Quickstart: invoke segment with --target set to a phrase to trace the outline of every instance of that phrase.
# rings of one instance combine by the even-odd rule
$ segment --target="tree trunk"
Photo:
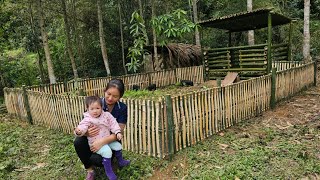
[[[118,0],[118,4],[119,18],[120,31],[121,45],[122,59],[122,63],[124,70],[125,74],[127,74],[126,65],[125,59],[124,46],[123,30],[122,22],[122,18],[121,5],[121,0]]]
[[[41,0],[38,0],[37,3],[38,3],[37,5],[39,16],[39,22],[42,39],[43,48],[44,48],[45,55],[47,62],[48,71],[49,79],[51,84],[56,83],[56,78],[54,73],[53,66],[51,58],[50,51],[48,43],[48,36],[45,29],[44,18],[43,12],[42,9],[42,4]]]
[[[153,38],[153,46],[154,54],[153,52],[154,58],[152,58],[152,61],[156,62],[157,64],[159,60],[158,59],[157,44],[157,38],[155,28],[152,28]],[[154,0],[152,0],[151,3],[151,9],[152,17],[153,19],[156,15],[155,10],[155,4]],[[154,63],[153,64],[153,70],[155,70]]]
[[[74,38],[75,46],[77,50],[78,56],[80,63],[80,69],[85,69],[84,66],[84,58],[85,60],[83,53],[83,42],[82,37],[79,32],[78,27],[78,23],[76,17],[78,16],[76,6],[76,0],[71,0],[71,7],[72,21],[71,25],[72,24],[70,28],[72,28],[72,30],[74,33]],[[79,65],[78,68],[79,70]],[[83,71],[82,73],[84,74]],[[80,72],[81,74],[81,71]]]
[[[108,61],[106,46],[104,37],[103,22],[102,14],[101,9],[101,5],[100,0],[97,0],[97,9],[99,25],[99,35],[100,43],[103,59],[107,73],[107,76],[109,76],[111,75]]]
[[[198,17],[197,13],[198,15],[197,8],[197,0],[192,0],[193,16],[193,20],[196,25],[198,22]],[[200,46],[201,45],[200,42],[200,36],[198,28],[196,26],[195,31],[195,37],[196,45]]]
[[[140,0],[138,0],[139,8],[139,13],[142,18],[143,18],[143,12],[142,1]]]
[[[310,50],[310,34],[309,25],[310,7],[310,0],[304,0],[304,31],[303,48],[303,53],[304,61],[307,62],[311,61]]]
[[[32,35],[35,41],[36,45],[36,49],[38,57],[37,62],[39,70],[41,81],[42,84],[45,84],[46,81],[44,73],[44,69],[42,61],[42,59],[39,48],[39,39],[37,35],[36,34],[35,30],[33,14],[32,7],[32,2],[29,2],[29,6],[30,20],[30,24],[32,32]]]
[[[254,45],[254,30],[249,30],[248,33],[248,44],[250,45]],[[252,5],[252,0],[247,0],[247,11],[250,11],[248,12],[252,11],[253,3]]]
[[[62,7],[63,11],[64,22],[65,26],[66,40],[66,44],[68,52],[69,57],[71,61],[72,69],[73,69],[74,79],[78,79],[78,73],[77,71],[75,59],[73,50],[71,46],[71,45],[70,28],[68,19],[67,14],[66,5],[65,0],[61,0]]]

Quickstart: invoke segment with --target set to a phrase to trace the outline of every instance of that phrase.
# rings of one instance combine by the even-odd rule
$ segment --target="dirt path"
[[[175,156],[174,160],[167,165],[167,167],[156,170],[151,179],[231,179],[241,179],[245,178],[262,179],[295,179],[299,178],[320,179],[320,120],[320,87],[313,87],[296,96],[277,105],[276,109],[264,112],[262,116],[252,119],[230,128],[206,140],[198,145],[182,150]]]

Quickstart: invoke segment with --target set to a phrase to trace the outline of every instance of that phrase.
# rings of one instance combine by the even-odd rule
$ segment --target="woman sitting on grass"
[[[102,156],[96,153],[103,146],[111,143],[118,140],[115,134],[111,134],[110,136],[106,136],[102,138],[94,140],[92,144],[89,145],[87,137],[93,137],[98,135],[100,130],[96,125],[90,125],[85,136],[76,137],[74,142],[74,146],[78,156],[86,169],[88,173],[86,179],[90,180],[94,180],[94,166],[102,167]],[[119,125],[122,133],[126,125],[127,119],[127,106],[123,103],[118,100],[123,96],[124,92],[124,85],[121,79],[112,79],[107,85],[104,91],[104,98],[101,99],[103,111],[108,112],[115,118]]]

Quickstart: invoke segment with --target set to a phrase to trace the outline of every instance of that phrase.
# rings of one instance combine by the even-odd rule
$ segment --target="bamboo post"
[[[33,123],[32,119],[31,112],[28,99],[27,93],[25,85],[22,85],[23,91],[24,105],[26,109],[27,114],[27,118],[28,122],[32,125]]]
[[[314,80],[313,85],[316,86],[317,86],[317,59],[315,59],[314,62]]]
[[[169,158],[171,161],[174,153],[174,134],[173,129],[174,131],[173,117],[173,113],[172,100],[170,95],[166,95],[165,97],[166,105],[167,121],[168,135],[168,144]]]
[[[271,84],[271,92],[270,105],[271,109],[274,109],[276,104],[276,68],[272,68]]]
[[[220,87],[221,87],[221,78],[217,78],[217,86]]]
[[[268,38],[267,42],[268,46],[268,60],[267,73],[271,73],[270,72],[272,68],[271,50],[271,48],[272,42],[271,44],[272,38],[272,19],[271,12],[269,12],[268,15]]]
[[[228,47],[231,47],[232,34],[230,30],[228,33]]]

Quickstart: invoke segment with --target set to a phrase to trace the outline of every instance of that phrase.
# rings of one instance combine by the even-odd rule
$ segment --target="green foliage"
[[[196,26],[187,16],[187,12],[183,10],[179,9],[178,9],[170,13],[166,14],[152,18],[151,23],[152,27],[156,30],[157,36],[159,40],[159,44],[162,46],[166,45],[169,42],[176,41],[181,42],[182,40],[183,35],[187,34],[188,33],[193,32],[196,27]]]
[[[0,75],[1,73],[3,79],[2,86],[12,87],[16,86],[20,86],[24,84],[27,85],[33,85],[38,84],[40,83],[38,75],[37,64],[37,55],[30,53],[26,52],[26,50],[22,48],[18,49],[9,51],[5,51],[1,56],[0,54]]]
[[[143,18],[137,13],[139,6],[137,1],[124,0],[120,2],[123,28],[124,42],[127,66],[131,72],[139,72],[143,64],[143,48],[146,44],[147,35],[151,35],[153,26],[156,31],[159,44],[164,45],[171,42],[191,43],[194,37],[193,30],[198,27],[191,22],[192,16],[190,1],[168,1],[154,1],[156,10],[160,16],[152,18],[151,14],[150,1],[142,1]],[[21,62],[3,62],[3,52],[24,49],[24,56],[39,52],[40,58],[46,68],[46,63],[41,42],[38,20],[38,13],[35,7],[34,1],[19,1],[3,0],[0,4],[0,57],[2,62],[0,69],[12,69]],[[78,72],[80,78],[106,76],[99,43],[97,13],[96,5],[89,0],[82,1],[66,1],[67,11],[71,28],[71,42],[75,56]],[[52,8],[44,8],[45,24],[49,39],[49,44],[55,73],[58,81],[68,80],[74,77],[65,44],[66,40],[63,22],[63,17],[60,11],[61,4],[54,1],[43,1],[43,6]],[[122,75],[123,73],[119,25],[118,3],[114,1],[102,1],[102,7],[105,36],[112,75]],[[293,60],[302,60],[303,20],[303,1],[299,0],[286,1],[270,0],[258,0],[253,2],[253,9],[269,7],[274,7],[274,10],[297,20],[293,35]],[[199,20],[204,20],[246,11],[246,0],[203,0],[197,2],[198,8]],[[318,56],[320,47],[319,41],[320,35],[319,25],[320,11],[319,0],[313,0],[311,4],[310,26],[311,38],[311,52],[313,57]],[[208,28],[201,28],[201,43],[203,47],[222,47],[228,44],[228,34],[219,30]],[[32,79],[39,76],[38,64],[34,62],[30,67],[33,72],[27,74],[34,74],[28,78],[20,78],[12,71],[10,77],[17,77],[7,79],[7,72],[4,80],[8,85],[38,83]],[[288,26],[274,28],[273,39],[278,42],[287,41]],[[232,37],[232,41],[239,43],[233,45],[247,45],[247,32],[237,33]],[[256,30],[255,35],[255,43],[264,43],[266,39],[266,34],[264,30]],[[21,57],[22,60],[30,57]],[[33,24],[30,23],[33,16]]]
[[[130,62],[125,65],[128,66],[128,70],[133,72],[137,72],[139,68],[142,64],[143,63],[141,58],[144,52],[144,46],[146,45],[147,41],[147,37],[145,25],[143,18],[141,17],[137,11],[136,11],[132,13],[132,14],[130,22],[131,26],[130,27],[130,33],[133,38],[134,38],[133,46],[129,48],[129,51],[127,56],[130,58]]]

